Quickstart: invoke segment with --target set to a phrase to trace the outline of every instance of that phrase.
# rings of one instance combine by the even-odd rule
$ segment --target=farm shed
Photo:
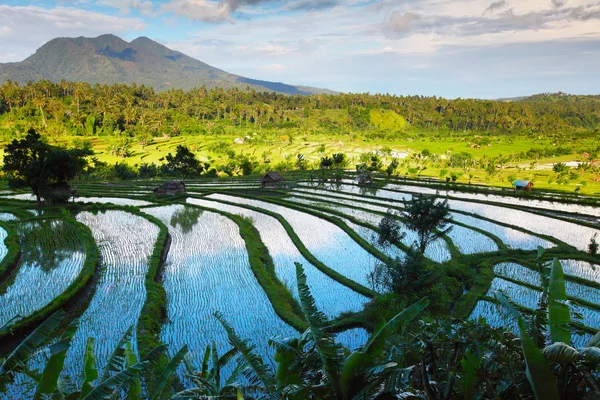
[[[76,196],[77,190],[75,189],[71,189],[70,185],[66,182],[59,182],[57,183],[50,184],[46,190],[42,191],[41,196],[48,203],[63,203]]]
[[[153,194],[159,196],[166,196],[164,195],[171,196],[181,194],[186,194],[186,187],[184,181],[168,181],[157,188],[153,189]]]
[[[513,182],[513,186],[515,187],[515,190],[522,190],[530,192],[532,190],[533,184],[531,181],[527,180],[517,180]]]
[[[262,187],[272,187],[281,186],[284,182],[283,178],[279,173],[275,172],[270,172],[261,178],[260,182]]]
[[[366,173],[362,173],[362,174],[357,175],[355,179],[358,184],[363,185],[367,184],[367,185],[372,183],[372,179],[371,175]]]

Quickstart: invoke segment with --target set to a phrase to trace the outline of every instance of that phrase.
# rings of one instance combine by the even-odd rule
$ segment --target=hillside
[[[58,82],[62,80],[105,84],[124,83],[150,86],[159,91],[175,88],[187,90],[203,86],[210,88],[244,88],[249,87],[257,91],[272,91],[288,94],[301,94],[334,93],[328,90],[302,86],[295,86],[282,83],[257,80],[228,73],[177,51],[172,50],[146,37],[140,37],[128,43],[115,35],[103,35],[95,38],[56,38],[43,45],[36,53],[21,62],[0,64],[0,84],[10,80],[15,82],[24,83],[46,79],[53,82]]]

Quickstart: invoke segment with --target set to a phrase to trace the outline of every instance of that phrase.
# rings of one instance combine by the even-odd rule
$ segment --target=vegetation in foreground
[[[127,331],[110,358],[106,371],[97,371],[93,353],[94,339],[90,337],[85,355],[83,382],[79,387],[60,375],[77,322],[71,323],[57,342],[46,347],[44,343],[60,323],[63,313],[59,311],[43,323],[3,360],[0,369],[0,388],[4,390],[20,374],[28,374],[33,386],[34,398],[93,399],[108,399],[124,396],[131,399],[149,398],[196,399],[209,398],[369,399],[413,398],[418,399],[492,398],[507,399],[534,397],[541,400],[595,398],[600,395],[598,376],[600,364],[600,333],[595,335],[584,349],[571,347],[570,309],[567,304],[562,267],[555,259],[550,266],[541,265],[545,283],[543,295],[533,316],[522,315],[501,292],[496,297],[514,317],[518,325],[518,337],[511,331],[490,328],[484,321],[458,321],[419,319],[419,315],[428,305],[429,299],[422,298],[402,311],[389,321],[382,321],[361,348],[351,351],[336,344],[329,321],[315,306],[301,265],[297,265],[297,282],[302,311],[309,328],[298,338],[272,338],[270,343],[276,351],[274,370],[255,352],[251,342],[239,337],[222,314],[214,314],[227,333],[232,349],[223,355],[218,354],[214,345],[207,348],[202,366],[198,371],[186,360],[187,346],[181,349],[161,367],[157,377],[149,378],[147,372],[164,356],[165,346],[157,347],[138,360],[131,342],[131,329]],[[39,351],[48,351],[48,363],[39,377],[28,372],[27,360]],[[176,393],[172,392],[171,385],[180,364],[185,371],[184,375],[192,384],[192,388]],[[229,376],[221,375],[230,362],[234,364]]]

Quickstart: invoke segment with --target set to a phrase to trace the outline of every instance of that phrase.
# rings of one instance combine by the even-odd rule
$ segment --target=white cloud
[[[117,33],[143,29],[145,25],[141,19],[110,16],[105,14],[68,7],[57,7],[49,10],[41,7],[33,6],[20,6],[14,7],[6,5],[0,5],[0,58],[0,62],[19,61],[31,55],[33,51],[48,41],[57,37],[96,36],[107,33]]]
[[[284,70],[285,68],[283,65],[279,64],[271,64],[264,67],[263,68],[264,70],[272,72],[278,73]]]
[[[96,3],[99,5],[115,8],[118,8],[122,14],[129,14],[132,9],[140,12],[145,15],[149,15],[153,11],[154,7],[153,3],[148,0],[100,0]]]
[[[230,15],[231,10],[227,4],[204,0],[175,0],[161,5],[159,9],[160,13],[172,13],[178,16],[185,17],[196,21],[216,23],[225,22],[227,21],[232,22]]]

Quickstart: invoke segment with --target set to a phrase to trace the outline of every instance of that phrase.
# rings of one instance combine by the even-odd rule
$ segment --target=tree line
[[[330,95],[293,96],[239,89],[207,89],[203,87],[186,92],[176,89],[156,93],[151,87],[133,84],[93,85],[85,83],[63,81],[58,84],[44,80],[23,85],[9,81],[0,86],[0,115],[10,122],[35,119],[51,134],[88,135],[114,135],[119,133],[161,135],[197,134],[206,133],[206,127],[198,122],[221,122],[242,127],[301,127],[303,119],[315,119],[321,129],[377,129],[370,121],[369,110],[391,110],[404,118],[410,128],[449,132],[488,132],[502,134],[526,133],[533,134],[553,134],[559,132],[586,134],[597,133],[600,122],[600,96],[574,96],[561,93],[536,95],[519,101],[502,101],[415,96],[399,96],[386,94],[353,93]],[[320,115],[319,110],[347,110],[347,119],[339,121]]]

